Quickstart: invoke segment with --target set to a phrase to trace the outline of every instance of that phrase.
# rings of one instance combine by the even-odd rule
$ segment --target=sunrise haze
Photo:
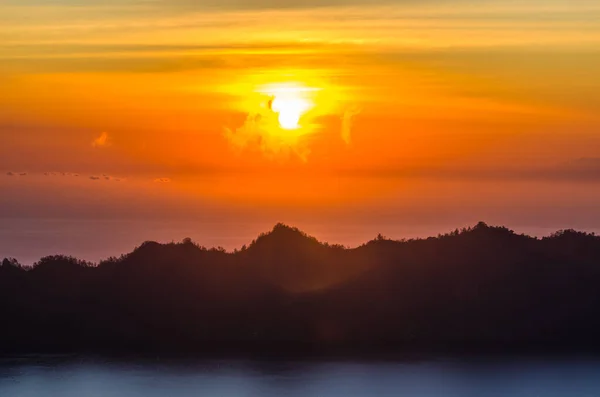
[[[28,264],[45,254],[65,253],[92,260],[127,252],[144,240],[177,241],[187,236],[207,246],[240,247],[278,222],[294,225],[323,240],[355,246],[380,233],[393,238],[435,235],[483,220],[534,235],[547,235],[560,228],[600,231],[600,2],[583,0],[565,1],[377,1],[366,4],[351,0],[329,0],[301,2],[260,0],[170,1],[0,0],[0,256],[13,256]]]

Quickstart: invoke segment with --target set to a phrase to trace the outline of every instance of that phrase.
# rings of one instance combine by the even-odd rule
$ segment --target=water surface
[[[39,357],[0,358],[0,397],[36,397],[40,396],[73,397],[137,396],[154,397],[206,396],[213,397],[259,396],[274,397],[286,396],[355,397],[369,396],[462,397],[508,396],[521,397],[600,397],[600,360],[580,359],[525,359],[483,360],[443,359],[416,361],[322,361],[300,360],[167,360],[163,359],[121,360],[93,358],[49,356]]]

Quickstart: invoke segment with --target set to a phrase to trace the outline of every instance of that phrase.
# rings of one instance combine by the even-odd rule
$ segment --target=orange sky
[[[263,0],[218,1],[155,1],[0,0],[0,219],[81,219],[145,220],[209,219],[216,224],[250,223],[245,235],[270,222],[282,221],[323,230],[339,222],[372,230],[377,227],[398,238],[427,224],[440,231],[485,219],[517,228],[548,227],[600,228],[600,103],[600,5],[593,1],[399,1],[314,0],[307,3]],[[282,129],[269,101],[284,94],[286,87],[295,87],[287,103],[304,107],[296,129]],[[345,241],[344,236],[323,232],[321,237]],[[211,233],[226,234],[230,229],[222,226]]]

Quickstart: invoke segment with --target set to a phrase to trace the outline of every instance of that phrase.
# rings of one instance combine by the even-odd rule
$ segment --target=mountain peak
[[[279,250],[290,250],[293,252],[300,250],[309,246],[319,246],[322,244],[315,238],[308,235],[296,227],[292,227],[282,223],[277,223],[270,232],[261,234],[252,244],[255,247],[274,247]]]
[[[272,233],[293,233],[303,235],[305,236],[305,233],[299,230],[298,228],[290,226],[280,222],[275,225],[274,226],[271,232]]]

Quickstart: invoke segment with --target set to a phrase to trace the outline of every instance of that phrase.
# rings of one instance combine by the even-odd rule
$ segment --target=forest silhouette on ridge
[[[481,222],[475,226],[430,238],[395,241],[380,236],[356,248],[325,244],[295,228],[279,224],[240,250],[228,252],[221,248],[205,249],[188,238],[179,243],[145,242],[130,253],[93,264],[63,255],[44,257],[31,267],[23,267],[14,259],[4,259],[0,267],[0,352],[160,352],[226,353],[255,352],[276,354],[337,351],[364,352],[439,350],[476,351],[486,349],[600,350],[600,236],[566,229],[540,239],[516,233],[504,227],[493,227]]]

